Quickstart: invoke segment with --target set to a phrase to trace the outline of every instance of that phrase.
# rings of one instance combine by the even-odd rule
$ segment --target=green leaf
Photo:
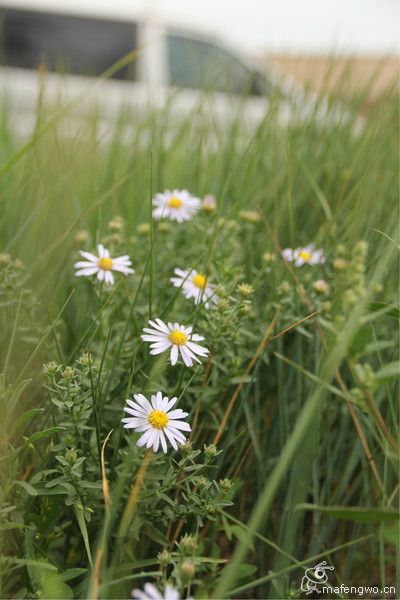
[[[64,582],[67,581],[74,579],[86,573],[88,569],[82,568],[72,568],[67,570],[60,574],[59,575],[60,580]]]
[[[41,578],[40,585],[41,583],[41,590],[44,598],[51,600],[57,600],[61,598],[68,600],[72,599],[74,595],[72,590],[69,586],[65,584],[62,578],[58,573],[55,573]]]
[[[62,432],[60,431],[65,431],[65,427],[51,427],[51,428],[41,431],[34,433],[33,435],[28,438],[24,437],[25,443],[27,444],[49,437],[55,433]]]
[[[17,419],[16,420],[14,424],[14,429],[16,430],[30,420],[36,416],[42,413],[44,409],[40,408],[36,409],[33,409],[28,411],[24,413]]]
[[[398,321],[400,318],[400,308],[395,305],[393,305],[377,302],[369,304],[368,309],[372,312],[378,312]]]
[[[385,542],[393,545],[398,548],[400,548],[400,526],[399,522],[394,524],[385,524],[382,529],[382,535]]]
[[[145,523],[142,528],[142,532],[144,533],[153,540],[160,544],[164,546],[168,545],[168,541],[166,537],[155,527],[149,523]]]
[[[377,509],[373,507],[353,507],[331,506],[323,506],[304,503],[296,506],[295,510],[308,510],[326,513],[339,519],[347,520],[365,523],[374,523],[395,521],[399,519],[400,515],[399,512],[383,509]]]
[[[15,484],[20,486],[26,490],[29,495],[33,496],[37,496],[38,494],[37,490],[31,485],[28,483],[24,481],[20,480],[15,480],[14,482]]]
[[[246,578],[254,574],[257,570],[257,566],[245,563],[238,566],[238,579],[241,579]]]
[[[239,525],[233,525],[232,528],[232,532],[238,540],[242,543],[247,543],[254,551],[254,544],[251,535],[244,528]]]
[[[82,509],[75,502],[74,506],[74,510],[79,527],[83,538],[88,558],[90,565],[93,566],[92,557],[86,524],[86,523]]]
[[[375,373],[375,379],[382,385],[391,381],[399,378],[400,372],[400,361],[395,361],[387,364]]]

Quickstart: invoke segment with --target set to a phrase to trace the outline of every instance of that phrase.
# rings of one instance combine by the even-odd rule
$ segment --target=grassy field
[[[398,574],[398,364],[397,360],[398,214],[398,151],[397,102],[384,97],[368,114],[363,130],[356,135],[351,121],[341,127],[302,122],[284,128],[269,117],[254,131],[246,131],[240,119],[222,134],[210,120],[193,128],[192,117],[172,126],[167,110],[147,118],[124,135],[126,115],[108,143],[99,143],[95,121],[68,140],[59,133],[65,115],[49,117],[45,105],[39,109],[37,130],[27,143],[14,141],[6,110],[2,117],[0,135],[0,591],[1,598],[127,598],[150,581],[163,594],[168,583],[184,598],[283,598],[306,597],[300,587],[305,570],[326,560],[330,586],[377,586],[364,597],[393,598]],[[148,399],[159,390],[177,401],[192,429],[186,444],[165,454],[136,446],[140,434],[122,427],[126,399],[142,392]],[[168,351],[154,356],[140,336],[151,318],[193,326],[210,354],[188,369],[181,360],[172,367]],[[154,194],[173,188],[186,189],[201,199],[211,193],[216,199],[215,211],[202,208],[187,223],[151,219]],[[129,254],[135,274],[116,274],[113,287],[97,281],[96,276],[75,278],[74,263],[80,259],[79,250],[96,252],[98,242],[110,249],[111,257]],[[175,269],[195,268],[215,284],[220,303],[209,309],[186,298],[170,281]],[[325,251],[325,263],[299,266],[282,258],[281,249],[303,247],[312,242]],[[330,597],[356,597],[343,589]],[[358,99],[348,109],[356,114]]]

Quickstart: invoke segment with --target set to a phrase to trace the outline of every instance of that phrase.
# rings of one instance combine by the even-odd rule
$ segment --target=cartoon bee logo
[[[301,583],[301,590],[306,592],[306,596],[313,592],[321,593],[321,590],[317,587],[323,584],[327,583],[328,579],[327,570],[334,570],[334,567],[330,565],[327,565],[326,561],[322,561],[324,562],[319,563],[313,567],[307,569]]]

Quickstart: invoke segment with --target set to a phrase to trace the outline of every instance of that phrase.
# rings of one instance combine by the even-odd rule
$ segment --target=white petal
[[[98,267],[94,266],[89,268],[89,267],[79,270],[75,273],[75,276],[79,277],[80,276],[90,276],[98,272]]]
[[[155,432],[155,436],[153,444],[153,451],[156,452],[157,452],[160,444],[160,430],[159,430]]]
[[[110,285],[113,285],[114,283],[114,279],[112,274],[111,271],[106,271],[105,274],[105,282]]]
[[[97,267],[97,260],[95,263],[91,261],[79,261],[74,264],[75,269],[76,268],[91,268],[95,266]]]
[[[166,452],[167,454],[167,446],[165,438],[164,431],[162,430],[160,430],[160,439],[162,448],[165,454]]]
[[[189,415],[181,409],[176,409],[168,413],[168,415],[169,419],[175,419],[184,418]]]
[[[149,449],[154,443],[158,433],[158,430],[156,429],[152,429],[151,432],[151,434],[146,444],[146,448]]]
[[[104,280],[105,272],[103,270],[99,269],[98,273],[97,278],[99,281],[103,281]]]
[[[204,347],[197,344],[191,341],[188,341],[186,345],[191,350],[195,353],[201,356],[206,356],[209,352],[209,350]]]
[[[168,424],[168,427],[171,427],[179,430],[186,431],[191,431],[191,427],[190,426],[187,422],[183,421],[175,420],[170,420]]]
[[[91,253],[84,251],[79,251],[80,255],[85,258],[92,263],[98,264],[99,257]]]
[[[138,447],[142,447],[143,446],[147,443],[152,434],[154,430],[150,427],[149,429],[145,431],[145,432],[138,440],[136,444]]]
[[[132,423],[131,423],[129,418],[125,418],[127,419],[122,419],[123,424],[124,423],[123,427],[127,429],[135,429],[136,432],[142,432],[146,431],[152,427],[148,423],[144,423],[140,425]]]
[[[167,334],[169,333],[168,327],[167,326],[161,319],[157,318],[154,321],[150,320],[149,323],[155,329]]]
[[[191,367],[193,363],[192,358],[190,352],[185,346],[180,346],[179,350],[182,357],[184,363],[187,367]]]
[[[196,334],[192,334],[191,337],[190,341],[195,341],[195,342],[199,341],[203,341],[205,338],[203,336]]]
[[[155,333],[151,335],[152,334],[145,333],[147,334],[143,334],[140,336],[143,341],[153,342],[157,342],[166,340],[168,339],[165,335],[161,334],[156,335]]]
[[[176,363],[178,358],[178,348],[176,345],[172,345],[170,355],[171,364],[173,367]]]
[[[150,355],[157,355],[164,352],[167,349],[165,348],[161,346],[161,347],[151,349],[150,351]]]
[[[180,431],[175,428],[167,426],[164,430],[166,434],[168,431],[175,439],[181,443],[184,443],[186,439],[186,438]]]
[[[150,403],[147,399],[143,394],[139,393],[140,394],[135,394],[134,397],[136,401],[139,405],[143,407],[147,414],[152,411],[152,407]]]
[[[292,262],[293,260],[293,250],[289,248],[287,248],[282,251],[282,255],[285,260],[289,262]]]
[[[173,397],[173,398],[169,400],[166,406],[166,407],[165,411],[167,412],[174,406],[177,401],[177,397]]]
[[[127,266],[113,263],[112,271],[120,272],[126,275],[131,274],[133,274],[135,271]]]
[[[163,339],[165,340],[157,341],[155,341],[151,343],[150,347],[153,349],[154,348],[161,348],[164,350],[165,350],[170,347],[171,343],[167,340]]]
[[[172,432],[168,430],[168,427],[167,427],[163,430],[164,432],[171,444],[174,449],[177,450],[178,448],[176,443],[175,438]]]
[[[145,591],[148,595],[151,600],[163,600],[162,596],[155,586],[153,584],[147,583],[143,586]]]
[[[120,421],[127,423],[132,423],[132,424],[134,427],[144,425],[147,423],[147,419],[143,417],[140,417],[135,416],[131,417],[125,417]]]
[[[148,414],[149,413],[145,413],[136,409],[133,409],[126,407],[125,406],[124,411],[131,415],[145,419],[147,418]]]
[[[130,399],[126,399],[127,404],[132,408],[139,411],[144,412],[145,412],[142,406]],[[147,414],[147,413],[148,412],[144,413]]]
[[[128,267],[131,263],[131,260],[129,256],[130,255],[123,255],[113,259],[114,264],[116,262],[124,263],[128,264]]]
[[[165,588],[164,596],[164,600],[179,600],[179,595],[177,590],[168,584],[167,584]]]
[[[144,592],[136,588],[134,590],[133,588],[131,595],[133,599],[134,600],[149,600],[149,599],[148,595]]]

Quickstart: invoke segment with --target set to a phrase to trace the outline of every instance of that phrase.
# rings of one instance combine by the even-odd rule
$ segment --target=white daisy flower
[[[132,263],[128,255],[124,255],[116,258],[111,258],[108,250],[104,248],[102,244],[98,244],[98,251],[99,255],[97,256],[89,252],[80,251],[81,256],[87,260],[85,261],[78,261],[74,266],[77,270],[75,274],[77,276],[90,276],[96,274],[99,281],[103,281],[107,284],[114,285],[114,279],[112,271],[117,271],[127,275],[135,272],[130,267]]]
[[[218,304],[219,299],[215,292],[216,285],[209,283],[205,275],[194,270],[183,270],[175,267],[174,272],[177,277],[172,277],[170,280],[175,287],[181,287],[183,295],[188,299],[193,298],[195,299],[195,304],[198,304],[202,301],[207,309],[211,307],[213,303]]]
[[[186,422],[181,420],[189,415],[180,409],[171,410],[177,400],[176,396],[169,401],[168,397],[163,397],[159,390],[156,395],[152,395],[150,403],[143,394],[134,394],[135,401],[128,399],[126,401],[128,406],[123,409],[131,416],[122,419],[125,428],[129,429],[133,429],[138,432],[144,432],[137,442],[138,447],[146,446],[148,449],[152,446],[154,452],[158,451],[160,444],[165,454],[167,451],[167,438],[174,449],[178,449],[177,441],[180,445],[187,441],[181,430],[190,432],[192,427]]]
[[[176,189],[172,191],[167,190],[163,193],[157,193],[153,200],[153,206],[155,207],[153,211],[153,217],[158,220],[165,217],[180,223],[191,220],[194,215],[199,209],[201,205],[200,199],[191,195],[187,190],[179,190]]]
[[[310,244],[305,247],[301,247],[294,250],[287,248],[282,251],[282,255],[284,259],[288,262],[294,262],[295,266],[299,267],[305,264],[313,265],[322,264],[326,261],[325,260],[324,252],[321,248],[316,250],[314,244]]]
[[[143,328],[144,333],[141,337],[142,341],[151,342],[150,349],[150,354],[156,355],[165,351],[171,348],[170,353],[171,364],[174,365],[177,363],[179,351],[186,366],[190,368],[193,364],[193,360],[201,362],[196,355],[206,357],[210,351],[196,342],[205,340],[203,336],[192,333],[192,327],[186,327],[177,323],[170,323],[166,324],[160,319],[156,317],[155,321],[148,321],[152,328]]]

